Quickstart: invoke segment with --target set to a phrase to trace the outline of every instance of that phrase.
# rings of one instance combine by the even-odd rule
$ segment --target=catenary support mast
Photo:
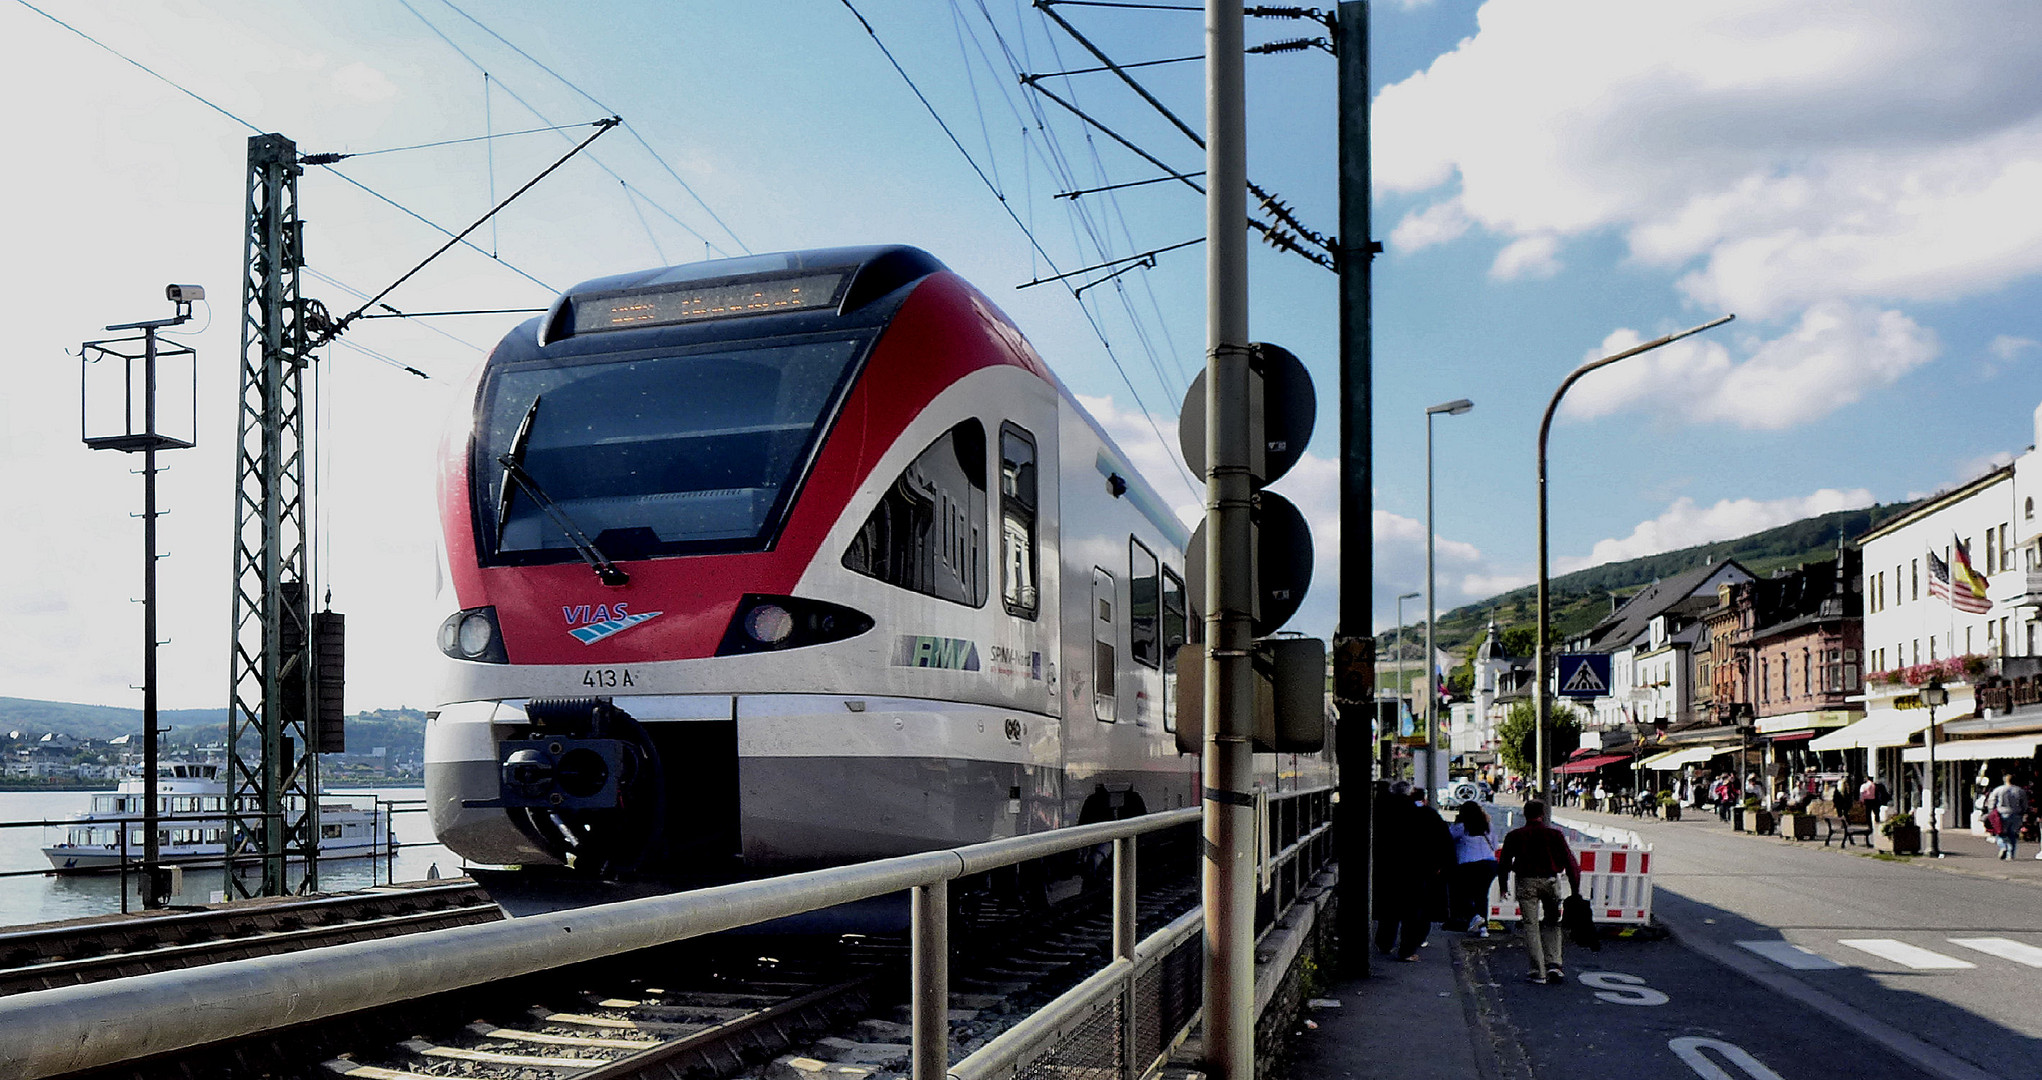
[[[267,133],[249,139],[232,588],[228,746],[228,852],[227,889],[232,896],[253,891],[235,872],[237,862],[259,861],[262,896],[317,890],[318,829],[316,742],[309,737],[317,691],[310,612],[312,601],[307,489],[304,370],[308,364],[306,305],[299,286],[303,231],[298,215],[298,178],[302,170],[293,140]],[[255,747],[242,744],[251,733],[257,737]]]

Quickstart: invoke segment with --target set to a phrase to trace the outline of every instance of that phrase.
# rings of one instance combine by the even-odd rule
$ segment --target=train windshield
[[[778,525],[868,337],[727,344],[700,351],[595,356],[544,367],[507,366],[494,372],[484,391],[483,422],[476,441],[473,491],[485,561],[508,563],[556,562],[577,558],[577,531],[609,559],[748,549],[764,543]]]

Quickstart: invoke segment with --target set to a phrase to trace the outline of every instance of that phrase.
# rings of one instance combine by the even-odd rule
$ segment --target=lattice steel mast
[[[309,418],[302,377],[311,355],[307,347],[308,315],[299,287],[303,231],[298,215],[298,177],[302,171],[294,141],[267,133],[249,139],[232,601],[228,743],[228,850],[227,888],[230,894],[251,895],[234,870],[252,855],[260,859],[263,896],[318,889],[317,742],[311,736],[318,690],[313,653],[305,425]],[[259,757],[251,766],[242,737],[259,732]],[[302,877],[289,880],[289,863],[299,861]]]

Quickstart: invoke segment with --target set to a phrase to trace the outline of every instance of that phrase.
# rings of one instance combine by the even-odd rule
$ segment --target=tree
[[[1536,774],[1535,743],[1536,712],[1531,700],[1522,700],[1513,704],[1506,718],[1497,730],[1497,752],[1506,768],[1517,775],[1532,777]],[[1571,708],[1556,702],[1549,705],[1549,761],[1562,761],[1580,746],[1581,722]]]

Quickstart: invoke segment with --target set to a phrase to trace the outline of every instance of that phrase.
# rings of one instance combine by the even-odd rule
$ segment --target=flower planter
[[[1678,802],[1662,804],[1662,817],[1668,821],[1681,821],[1682,807]]]
[[[1920,826],[1894,826],[1891,832],[1880,831],[1874,834],[1875,843],[1878,850],[1897,855],[1919,855],[1922,850]]]
[[[1809,813],[1788,813],[1781,815],[1780,832],[1782,836],[1798,841],[1813,840],[1816,834],[1817,816]]]
[[[1754,812],[1742,807],[1732,807],[1730,814],[1730,819],[1733,827],[1733,831],[1742,832],[1750,831],[1751,816]]]
[[[1775,815],[1769,810],[1761,808],[1750,812],[1753,831],[1760,835],[1776,835]]]

